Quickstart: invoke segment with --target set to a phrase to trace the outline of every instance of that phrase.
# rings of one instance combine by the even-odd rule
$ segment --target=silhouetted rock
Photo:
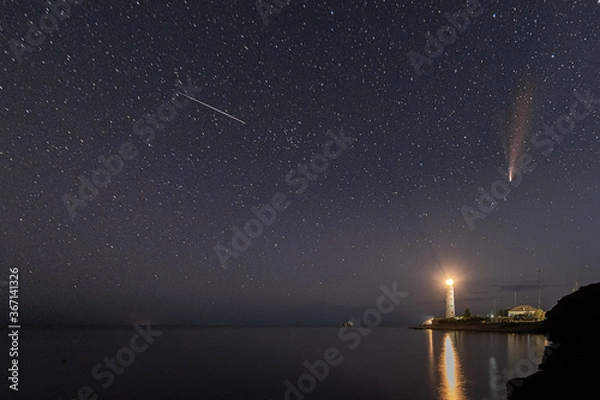
[[[596,381],[600,375],[600,347],[596,342],[600,334],[600,283],[595,283],[581,288],[576,292],[562,298],[546,315],[544,323],[544,330],[548,339],[552,344],[546,347],[539,371],[525,378],[517,378],[510,380],[507,384],[509,400],[573,400],[599,398],[600,393],[595,387]]]

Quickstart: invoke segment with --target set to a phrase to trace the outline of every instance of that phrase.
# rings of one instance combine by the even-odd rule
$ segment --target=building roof
[[[537,309],[531,306],[527,305],[519,305],[509,310],[509,312],[524,311],[536,311]]]

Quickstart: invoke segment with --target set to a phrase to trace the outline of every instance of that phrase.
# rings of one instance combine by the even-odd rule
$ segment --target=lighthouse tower
[[[453,287],[454,282],[451,278],[446,281],[446,288],[445,311],[445,318],[452,318],[456,316],[455,313],[454,285]]]

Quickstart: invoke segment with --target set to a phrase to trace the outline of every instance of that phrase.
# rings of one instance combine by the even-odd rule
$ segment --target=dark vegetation
[[[546,319],[543,323],[544,331],[548,339],[552,344],[546,347],[539,371],[525,378],[515,378],[508,382],[509,400],[559,400],[567,399],[572,400],[598,398],[598,391],[594,385],[600,375],[600,347],[597,340],[600,334],[600,283],[595,283],[581,288],[576,292],[562,298],[546,315]]]

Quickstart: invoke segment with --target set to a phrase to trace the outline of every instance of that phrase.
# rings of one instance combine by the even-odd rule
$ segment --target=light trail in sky
[[[177,92],[180,94],[185,97],[202,105],[222,114],[230,118],[243,124],[247,123],[225,112],[210,105],[181,92]]]
[[[533,109],[533,85],[530,81],[526,81],[521,88],[514,104],[510,130],[510,134],[507,152],[509,181],[513,180],[513,172],[516,168],[519,155],[521,154],[525,145],[530,124],[531,116]]]

